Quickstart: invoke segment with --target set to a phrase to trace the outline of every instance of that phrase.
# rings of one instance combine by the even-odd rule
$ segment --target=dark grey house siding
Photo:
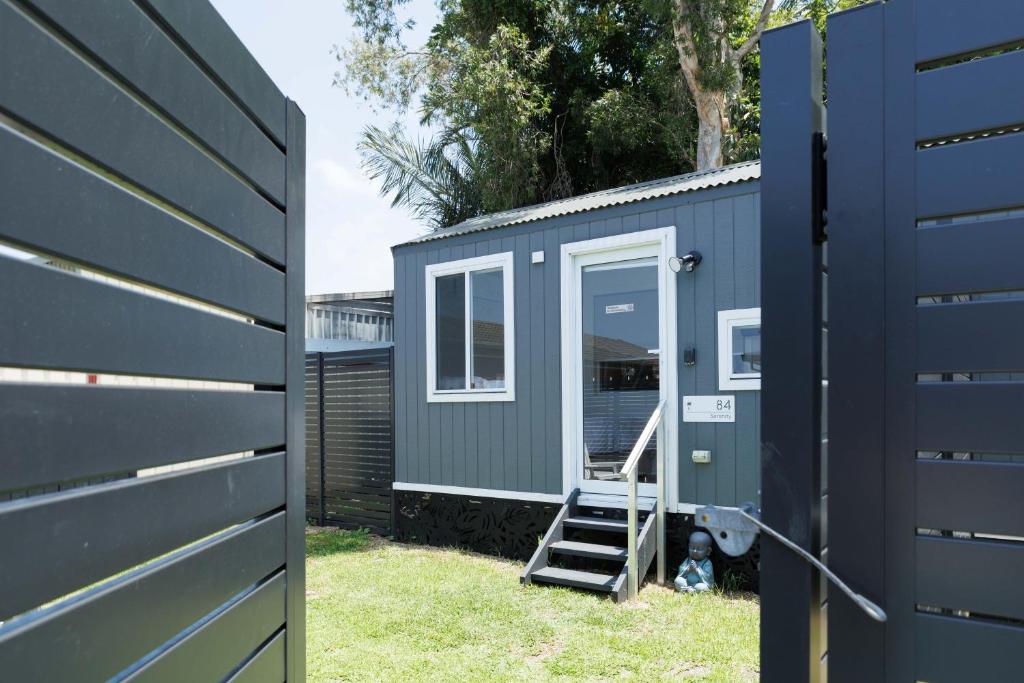
[[[681,394],[717,394],[718,390],[717,363],[717,311],[760,305],[759,182],[747,182],[425,242],[395,247],[395,301],[396,481],[402,482],[543,493],[562,493],[560,335],[560,244],[675,225],[678,253],[699,249],[705,261],[694,273],[677,275],[679,386]],[[516,397],[515,402],[473,403],[426,403],[425,267],[429,264],[510,251],[514,252]],[[760,391],[737,391],[736,424],[695,424],[679,422],[679,502],[731,505],[756,498],[760,486],[759,435]],[[692,449],[711,449],[712,463],[694,466],[690,457]],[[682,353],[686,347],[697,348],[697,365],[683,368]],[[545,250],[543,264],[531,264],[531,251]]]

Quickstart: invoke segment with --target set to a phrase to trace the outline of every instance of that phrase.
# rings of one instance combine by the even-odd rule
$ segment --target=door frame
[[[563,494],[567,496],[582,484],[582,414],[581,349],[578,343],[582,323],[581,294],[581,266],[578,257],[585,256],[608,255],[608,262],[629,258],[656,256],[658,260],[660,398],[666,401],[663,428],[665,438],[659,440],[658,448],[664,448],[667,483],[667,509],[675,510],[678,504],[678,403],[677,287],[676,275],[668,268],[668,259],[675,254],[676,240],[675,225],[607,237],[562,244],[560,264],[561,353]]]

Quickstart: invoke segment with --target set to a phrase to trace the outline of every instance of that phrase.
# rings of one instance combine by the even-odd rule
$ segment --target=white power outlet
[[[692,462],[700,464],[706,464],[710,463],[711,459],[711,450],[693,450],[692,453]]]

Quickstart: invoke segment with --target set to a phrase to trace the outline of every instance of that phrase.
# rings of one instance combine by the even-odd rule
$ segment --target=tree
[[[743,80],[741,66],[744,59],[758,43],[761,34],[767,25],[774,5],[774,0],[764,0],[752,27],[746,27],[750,8],[750,0],[673,0],[673,31],[680,68],[696,108],[698,123],[696,150],[696,170],[703,170],[723,165],[723,139],[730,128],[730,110],[735,106]]]
[[[469,211],[491,212],[755,158],[759,147],[759,54],[755,47],[766,26],[809,17],[822,29],[826,13],[864,0],[436,0],[441,15],[424,46],[410,50],[405,41],[412,24],[398,18],[410,0],[345,0],[358,34],[350,44],[334,48],[341,66],[334,83],[365,99],[381,113],[418,110],[422,121],[439,131],[436,140],[413,144],[399,129],[367,128],[360,146],[366,169],[376,178],[398,180],[385,184],[385,195],[408,189],[393,198],[432,225],[442,227]],[[454,192],[450,168],[440,162],[442,149],[473,193]],[[447,174],[435,183],[419,174],[431,171]]]

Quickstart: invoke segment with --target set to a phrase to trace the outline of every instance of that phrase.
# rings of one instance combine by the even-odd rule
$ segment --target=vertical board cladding
[[[754,180],[538,221],[395,247],[395,357],[396,481],[407,483],[554,494],[562,493],[560,248],[562,244],[674,225],[678,254],[697,249],[705,260],[694,272],[677,274],[677,323],[680,395],[735,394],[736,423],[699,424],[679,422],[679,499],[680,503],[733,505],[758,500],[760,484],[760,391],[719,390],[717,363],[717,311],[760,306],[760,198],[758,181]],[[426,399],[425,270],[427,265],[504,252],[514,253],[515,402],[428,403]],[[694,449],[712,450],[711,464],[693,464],[690,455]],[[685,348],[697,349],[697,366],[685,368],[681,357]],[[531,263],[531,252],[544,251],[543,263]]]

